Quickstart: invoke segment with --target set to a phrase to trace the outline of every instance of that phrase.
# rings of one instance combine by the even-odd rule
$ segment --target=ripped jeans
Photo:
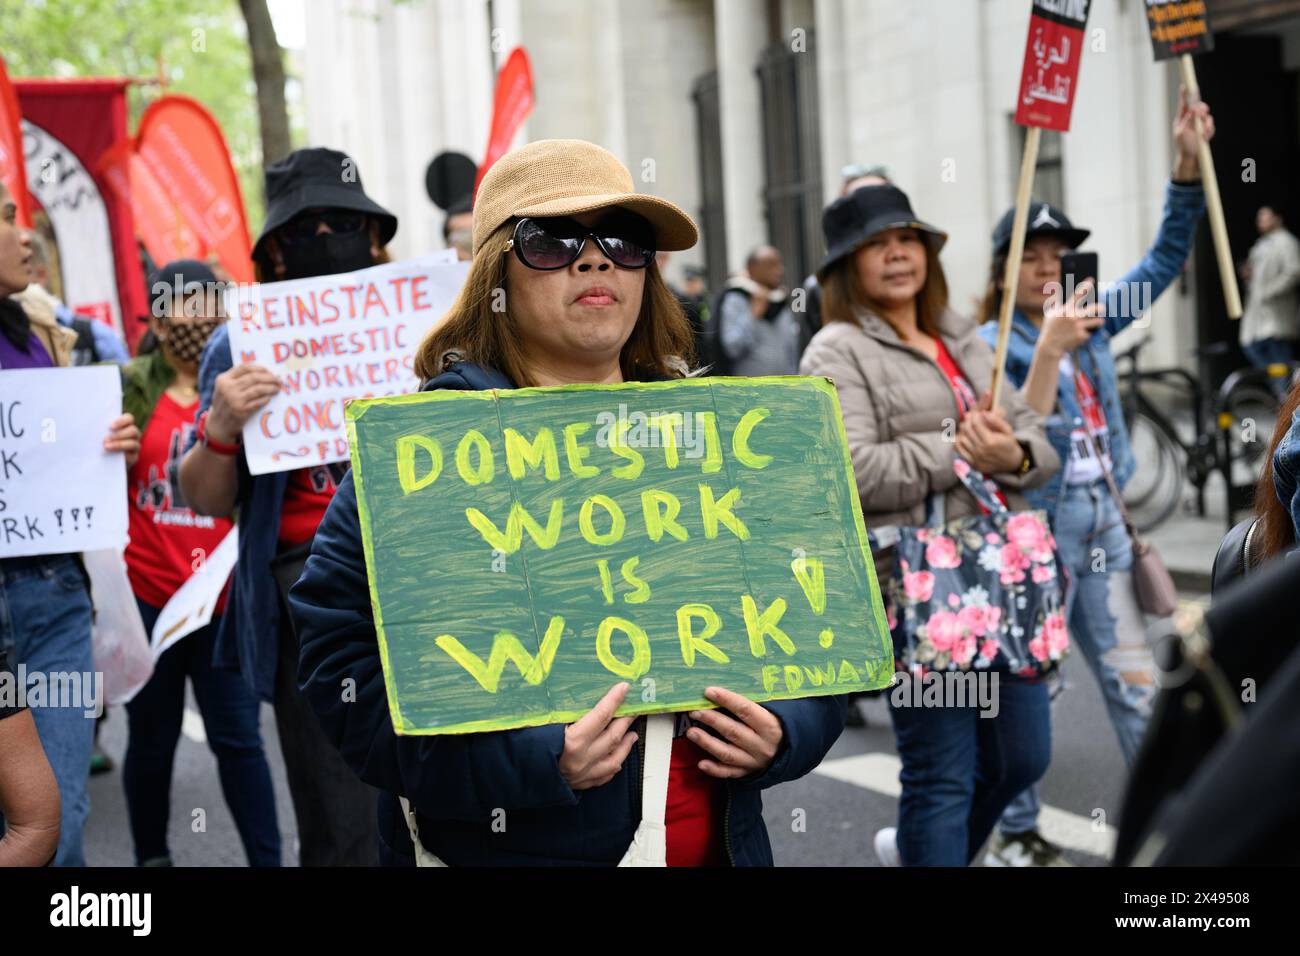
[[[1145,638],[1146,622],[1132,587],[1132,545],[1103,479],[1091,484],[1065,486],[1055,517],[1054,530],[1060,564],[1069,570],[1070,586],[1067,596],[1067,621],[1074,652],[1082,654],[1098,683],[1127,768],[1133,765],[1151,712],[1155,692],[1153,659]],[[1001,818],[1000,829],[1005,834],[1036,830],[1040,802],[1036,784],[1015,799]]]

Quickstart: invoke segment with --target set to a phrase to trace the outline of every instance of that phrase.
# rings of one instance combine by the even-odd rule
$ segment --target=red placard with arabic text
[[[1033,0],[1015,119],[1018,124],[1067,132],[1069,128],[1091,0]]]

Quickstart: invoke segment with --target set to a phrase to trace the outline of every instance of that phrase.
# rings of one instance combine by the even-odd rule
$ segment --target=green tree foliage
[[[219,122],[234,162],[254,236],[264,218],[261,206],[261,159],[256,92],[245,25],[237,2],[229,0],[0,0],[0,47],[12,76],[123,76],[156,79],[161,64],[167,92],[186,94],[201,102]],[[157,85],[132,86],[128,93],[132,134],[142,110],[163,92]]]

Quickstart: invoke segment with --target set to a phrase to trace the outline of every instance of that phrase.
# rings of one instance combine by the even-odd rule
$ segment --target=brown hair
[[[1002,287],[1008,254],[1007,252],[999,252],[994,254],[991,265],[988,282],[984,296],[978,306],[976,313],[976,325],[982,325],[991,320],[996,321],[1000,318],[1003,292]]]
[[[528,372],[518,327],[508,311],[495,309],[505,290],[507,264],[504,248],[515,226],[513,218],[489,236],[473,259],[466,282],[443,322],[429,332],[418,349],[415,364],[416,375],[426,380],[444,371],[444,358],[451,352],[461,359],[501,372],[520,388],[537,384]],[[692,330],[678,302],[662,278],[653,260],[646,270],[646,280],[640,313],[631,335],[623,347],[620,362],[624,378],[630,381],[647,373],[681,378],[693,357]]]
[[[822,324],[833,321],[854,321],[854,306],[863,307],[879,315],[885,314],[883,308],[869,297],[861,283],[854,263],[856,252],[841,259],[830,267],[819,281],[822,288]],[[939,318],[948,307],[949,297],[947,281],[934,244],[923,234],[919,234],[926,249],[927,273],[925,283],[916,296],[917,324],[921,332],[938,339]]]
[[[1270,559],[1289,549],[1296,539],[1292,516],[1287,507],[1279,500],[1275,489],[1272,462],[1278,447],[1290,428],[1295,413],[1300,404],[1300,383],[1289,392],[1278,413],[1277,425],[1258,481],[1255,488],[1253,501],[1254,511],[1260,523],[1255,536],[1260,543],[1254,550],[1257,558],[1254,564]]]

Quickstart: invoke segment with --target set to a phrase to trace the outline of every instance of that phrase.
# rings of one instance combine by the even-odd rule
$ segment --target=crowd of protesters
[[[669,254],[696,245],[696,224],[672,202],[636,192],[629,171],[602,147],[580,141],[546,140],[509,152],[484,176],[475,201],[450,208],[443,239],[470,268],[460,296],[414,357],[424,389],[482,390],[585,383],[667,381],[697,374],[826,376],[835,383],[878,580],[888,598],[898,670],[919,674],[934,657],[916,657],[895,599],[932,587],[899,559],[899,529],[936,529],[983,516],[1046,512],[1036,546],[1048,553],[1034,583],[1060,576],[1063,625],[1035,642],[983,643],[979,661],[1036,659],[1003,673],[994,718],[972,707],[890,707],[902,769],[898,824],[876,834],[873,847],[884,865],[970,865],[988,843],[986,865],[1057,866],[1062,853],[1040,836],[1037,783],[1050,765],[1055,666],[1068,634],[1097,680],[1126,765],[1134,764],[1152,710],[1154,666],[1133,582],[1134,548],[1117,495],[1135,469],[1109,344],[1182,272],[1204,207],[1194,120],[1213,137],[1210,111],[1183,96],[1173,132],[1176,159],[1158,232],[1148,253],[1113,285],[1063,288],[1062,257],[1090,235],[1057,207],[1034,201],[1014,288],[1004,287],[1013,210],[993,230],[988,291],[971,318],[952,308],[940,255],[948,234],[922,217],[883,166],[846,166],[841,196],[824,210],[825,260],[791,293],[779,250],[759,244],[711,298],[697,269],[679,291],[664,276]],[[124,408],[102,412],[103,452],[123,456],[130,526],[125,569],[146,631],[193,571],[193,554],[211,554],[239,522],[236,568],[210,623],[160,654],[150,680],[124,708],[129,732],[122,777],[137,864],[168,867],[171,775],[190,686],[249,865],[279,866],[284,851],[258,715],[263,700],[273,706],[303,865],[619,864],[637,832],[646,719],[615,716],[629,688],[619,683],[575,724],[453,736],[399,737],[390,720],[351,474],[346,463],[252,476],[240,434],[281,389],[270,369],[234,362],[210,265],[192,260],[163,264],[150,279],[149,333],[134,359],[107,327],[73,314],[50,291],[48,254],[38,236],[17,228],[13,198],[0,190],[0,370],[120,363]],[[771,865],[760,794],[817,767],[855,709],[842,696],[756,703],[723,688],[703,689],[718,707],[674,720],[665,807],[668,865]],[[384,263],[399,221],[369,196],[344,153],[311,147],[267,168],[265,225],[251,253],[259,282],[346,273]],[[80,864],[96,723],[74,707],[6,707],[0,700],[0,864]],[[0,560],[0,670],[91,672],[92,611],[84,562],[76,554]],[[1300,253],[1275,211],[1263,209],[1248,271],[1253,281],[1242,342],[1253,362],[1288,361],[1294,332]],[[1283,408],[1244,545],[1252,568],[1292,547],[1300,520],[1300,389]],[[1000,312],[1008,295],[1014,307],[1003,388],[992,394]],[[495,810],[518,811],[505,834],[491,830]],[[495,289],[508,290],[507,312],[493,310]],[[952,661],[974,656],[947,642]]]

